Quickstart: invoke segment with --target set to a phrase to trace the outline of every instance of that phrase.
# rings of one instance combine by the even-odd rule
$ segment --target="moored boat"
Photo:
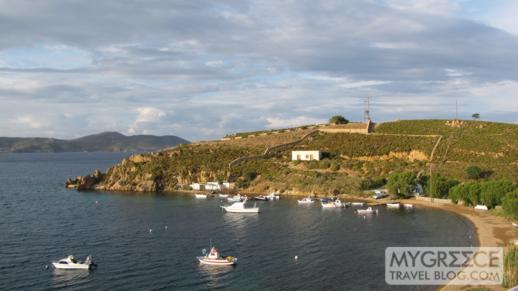
[[[414,205],[412,204],[403,204],[404,208],[406,209],[410,209],[414,208]]]
[[[263,195],[260,195],[255,197],[254,196],[254,200],[261,201],[269,201],[268,197]]]
[[[228,197],[227,200],[229,202],[240,202],[244,200],[245,198],[246,200],[246,196],[243,196],[239,194],[236,195],[232,197]]]
[[[207,197],[207,195],[205,194],[195,194],[195,198],[198,199],[206,199]]]
[[[199,259],[200,264],[208,265],[223,266],[228,266],[236,264],[237,260],[238,259],[231,256],[224,257],[226,258],[221,257],[219,253],[215,247],[211,247],[211,249],[209,253],[202,256],[197,257],[198,261]],[[205,248],[204,251],[205,253]]]
[[[230,196],[227,194],[218,194],[218,197],[221,198],[227,198]]]
[[[309,197],[306,197],[298,200],[298,204],[310,204],[314,203],[314,200]]]
[[[96,266],[92,261],[91,256],[87,256],[85,260],[83,261],[79,261],[75,259],[72,255],[67,256],[69,257],[53,262],[52,263],[53,267],[57,269],[72,270],[87,270],[92,268]]]
[[[326,201],[322,201],[321,204],[323,208],[338,208],[345,207],[345,204],[342,203],[340,199],[335,199],[337,200],[332,201],[334,200]]]
[[[229,206],[221,206],[226,212],[233,213],[257,213],[259,212],[259,208],[257,207],[251,207],[247,208],[245,207],[246,199],[242,202],[235,202],[231,205]]]
[[[356,210],[357,214],[363,215],[368,214],[377,214],[378,212],[378,210],[376,209],[371,208],[373,207],[369,207],[366,209],[360,209]]]
[[[388,203],[386,204],[387,208],[393,209],[397,209],[400,208],[400,203],[398,202],[394,202],[396,203]]]
[[[271,192],[270,194],[266,196],[270,201],[277,200],[281,199],[280,198],[279,193],[275,192]]]

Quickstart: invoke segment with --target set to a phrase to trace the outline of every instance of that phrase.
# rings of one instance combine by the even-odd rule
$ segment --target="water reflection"
[[[88,277],[90,274],[90,270],[67,270],[53,269],[53,275],[52,280],[55,285],[54,287],[69,286],[73,283],[74,285],[80,283],[86,282]]]

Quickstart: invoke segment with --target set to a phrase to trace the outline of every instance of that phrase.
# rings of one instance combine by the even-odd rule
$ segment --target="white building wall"
[[[321,158],[321,152],[317,150],[312,150],[314,151],[292,151],[292,159],[293,161],[298,160],[306,161],[315,160],[320,160]]]

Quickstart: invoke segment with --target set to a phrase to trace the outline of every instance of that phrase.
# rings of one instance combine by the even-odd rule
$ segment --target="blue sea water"
[[[43,290],[54,289],[77,290],[200,290],[213,289],[236,290],[377,290],[425,289],[418,286],[404,288],[386,285],[384,277],[384,248],[391,246],[469,246],[476,243],[472,225],[464,219],[451,213],[426,208],[390,211],[380,207],[379,214],[365,219],[354,214],[352,209],[321,209],[318,205],[298,206],[295,199],[283,198],[276,202],[257,202],[262,211],[259,215],[225,214],[219,206],[225,204],[219,199],[196,200],[190,195],[170,193],[166,195],[126,193],[79,192],[63,188],[66,178],[89,173],[94,169],[104,170],[129,154],[125,153],[72,153],[40,154],[0,154],[0,290]],[[210,240],[218,246],[222,254],[237,257],[239,263],[234,267],[201,267],[195,259],[203,248],[208,248]],[[92,271],[56,271],[46,267],[51,261],[65,257],[70,254],[81,258],[91,254],[99,267]]]

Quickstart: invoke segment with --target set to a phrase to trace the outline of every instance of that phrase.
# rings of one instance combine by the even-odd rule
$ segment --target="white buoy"
[[[95,203],[98,204],[100,203],[96,200]]]
[[[150,228],[149,231],[150,235],[151,234],[153,230]]]
[[[298,256],[297,255],[293,258],[296,260],[298,260]]]
[[[163,228],[167,231],[168,230],[168,226],[166,226]]]

